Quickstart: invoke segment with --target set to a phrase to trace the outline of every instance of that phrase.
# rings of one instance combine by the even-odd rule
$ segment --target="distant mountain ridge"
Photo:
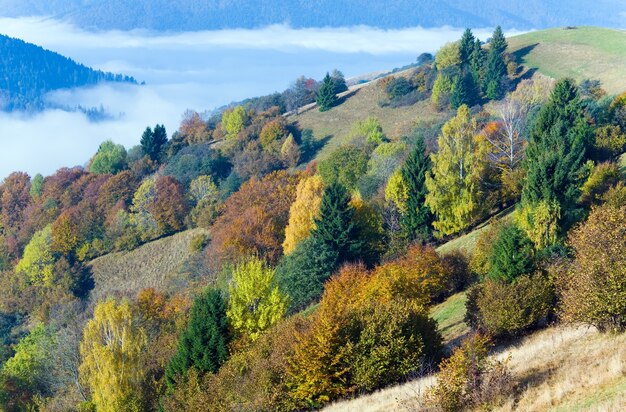
[[[504,2],[497,0],[389,0],[385,1],[355,0],[183,0],[176,1],[166,0],[21,0],[0,0],[0,16],[11,17],[38,15],[46,15],[71,21],[82,27],[101,30],[112,29],[128,30],[138,28],[178,31],[201,30],[232,28],[253,28],[274,24],[287,23],[296,28],[309,27],[366,25],[388,29],[419,26],[430,27],[452,26],[457,27],[492,27],[501,24],[504,28],[533,29],[572,25],[597,25],[607,27],[626,27],[626,4],[620,0],[595,0],[592,5],[586,0],[555,1],[533,0],[512,0]]]
[[[48,107],[44,97],[46,93],[56,90],[93,85],[103,82],[121,82],[136,83],[135,79],[131,77],[92,69],[61,55],[30,43],[0,34],[0,110],[10,111],[17,110],[37,111]]]

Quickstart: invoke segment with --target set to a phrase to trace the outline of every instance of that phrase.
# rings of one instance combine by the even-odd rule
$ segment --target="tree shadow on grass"
[[[520,61],[539,45],[539,43],[535,43],[530,45],[529,45],[519,49],[512,53],[512,54],[518,62]]]
[[[333,135],[328,135],[320,139],[313,139],[307,142],[303,147],[301,159],[301,163],[307,163],[316,157],[319,152],[333,137]]]

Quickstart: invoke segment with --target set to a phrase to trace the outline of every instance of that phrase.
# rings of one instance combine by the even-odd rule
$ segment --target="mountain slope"
[[[558,28],[533,32],[509,38],[509,50],[517,55],[521,63],[553,78],[572,77],[577,80],[587,79],[596,79],[601,81],[606,91],[613,94],[626,90],[626,31],[592,27],[580,27],[567,30]]]
[[[0,109],[8,111],[15,110],[39,110],[47,106],[43,96],[47,93],[54,90],[92,85],[102,82],[129,82],[136,83],[134,79],[130,77],[94,70],[59,54],[8,36],[0,35]]]
[[[527,29],[566,25],[599,25],[615,27],[623,27],[626,19],[620,12],[626,11],[623,2],[612,0],[597,0],[591,8],[585,0],[550,2],[538,0],[514,1],[482,0],[393,0],[382,2],[374,2],[367,0],[350,0],[338,2],[331,0],[183,0],[174,2],[166,0],[139,0],[131,2],[120,0],[69,0],[65,1],[23,0],[0,0],[1,15],[8,16],[51,15],[58,18],[69,19],[82,26],[100,29],[121,29],[146,28],[158,30],[190,30],[232,28],[249,28],[284,23],[288,23],[296,27],[347,26],[362,24],[384,28],[412,27],[416,26],[437,27],[447,25],[459,27],[484,27],[501,25],[507,28]]]

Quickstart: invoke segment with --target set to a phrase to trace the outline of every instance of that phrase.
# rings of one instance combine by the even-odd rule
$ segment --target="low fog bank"
[[[455,28],[384,30],[367,27],[296,29],[281,25],[252,30],[230,30],[170,33],[160,33],[144,31],[122,31],[90,32],[60,21],[38,17],[12,19],[0,17],[0,32],[53,50],[94,68],[129,75],[148,84],[142,86],[110,85],[55,92],[48,97],[51,101],[64,106],[102,107],[115,118],[91,123],[83,113],[51,110],[34,115],[0,113],[0,179],[16,170],[37,173],[50,174],[60,167],[85,164],[103,140],[110,139],[129,148],[138,143],[145,126],[164,123],[170,135],[177,129],[182,114],[187,108],[203,112],[231,102],[286,89],[295,78],[301,75],[320,79],[328,71],[338,67],[348,77],[410,64],[421,52],[433,52],[444,43],[458,39],[463,31]],[[488,28],[473,31],[482,39],[486,39],[492,30]]]

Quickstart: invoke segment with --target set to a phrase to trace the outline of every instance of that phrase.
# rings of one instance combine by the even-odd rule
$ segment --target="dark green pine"
[[[217,372],[220,366],[228,359],[228,345],[230,338],[226,313],[226,304],[219,291],[214,289],[209,289],[195,298],[190,313],[189,322],[179,341],[177,352],[171,360],[166,370],[166,379],[168,386],[172,387],[184,376],[191,367],[201,374]]]
[[[431,161],[430,157],[426,155],[426,146],[423,136],[419,135],[414,147],[401,170],[402,176],[408,188],[407,211],[401,216],[401,224],[406,234],[410,240],[416,240],[425,241],[431,236],[432,232],[431,225],[433,218],[431,211],[425,204],[427,189],[425,183],[425,177],[431,168]]]

